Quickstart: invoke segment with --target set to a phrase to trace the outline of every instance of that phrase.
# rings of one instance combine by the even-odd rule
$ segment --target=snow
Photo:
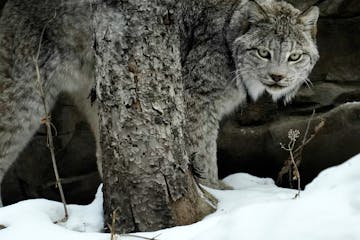
[[[276,187],[272,179],[262,179],[244,173],[234,174],[224,179],[225,182],[234,187],[234,190],[226,190],[222,191],[207,189],[219,199],[218,210],[201,221],[192,225],[176,227],[153,232],[135,234],[161,240],[230,240],[235,239],[258,240],[304,240],[337,240],[341,239],[352,240],[360,240],[360,154],[340,165],[325,170],[301,192],[300,198],[293,199],[297,191]],[[0,224],[7,227],[0,231],[0,240],[106,240],[110,240],[110,234],[100,233],[103,227],[101,191],[100,187],[94,201],[87,206],[69,205],[69,219],[66,223],[58,224],[52,222],[63,218],[63,207],[61,203],[40,199],[23,201],[0,209]],[[117,240],[140,239],[135,237],[121,236]]]

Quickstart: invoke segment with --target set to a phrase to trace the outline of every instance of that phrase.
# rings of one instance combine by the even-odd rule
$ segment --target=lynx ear
[[[319,8],[315,6],[314,6],[312,7],[311,7],[300,14],[299,19],[300,23],[304,26],[304,31],[308,32],[314,41],[316,39],[317,27],[317,22],[319,15]]]
[[[248,19],[249,23],[256,23],[268,17],[267,13],[266,12],[262,6],[254,0],[248,2]]]

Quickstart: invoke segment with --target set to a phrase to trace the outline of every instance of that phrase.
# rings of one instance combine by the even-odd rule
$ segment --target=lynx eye
[[[257,50],[258,55],[262,58],[269,59],[271,59],[271,55],[269,51],[265,49],[260,48],[258,49]]]
[[[301,53],[294,53],[290,54],[290,55],[288,59],[288,61],[292,61],[293,62],[297,61],[301,59],[302,55]]]

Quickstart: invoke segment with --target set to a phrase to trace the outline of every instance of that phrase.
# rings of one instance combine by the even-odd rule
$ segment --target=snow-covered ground
[[[156,239],[167,240],[226,240],[230,239],[259,240],[333,240],[360,240],[360,154],[340,165],[324,170],[301,194],[300,198],[293,199],[296,191],[276,187],[271,179],[262,179],[241,173],[230,176],[224,180],[236,189],[226,191],[210,190],[219,200],[218,210],[201,221],[188,226],[176,227],[155,232],[136,234],[151,238],[157,236]],[[0,224],[7,227],[0,231],[0,240],[110,240],[110,234],[98,233],[103,227],[102,210],[102,198],[101,191],[98,192],[94,202],[87,206],[69,205],[70,218],[64,225],[58,225],[52,223],[63,216],[62,203],[40,199],[25,201],[9,206],[0,209]],[[117,239],[137,239],[137,238],[126,236]]]

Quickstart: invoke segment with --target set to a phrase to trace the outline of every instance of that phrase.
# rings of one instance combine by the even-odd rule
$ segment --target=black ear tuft
[[[315,40],[317,31],[317,22],[319,15],[319,8],[315,6],[309,8],[300,14],[299,19],[300,23],[304,26],[304,31],[308,32],[312,38],[314,40]]]
[[[248,4],[248,21],[251,23],[255,23],[260,21],[268,17],[268,16],[266,12],[262,6],[259,3],[254,0],[252,1],[250,1],[246,4]]]

